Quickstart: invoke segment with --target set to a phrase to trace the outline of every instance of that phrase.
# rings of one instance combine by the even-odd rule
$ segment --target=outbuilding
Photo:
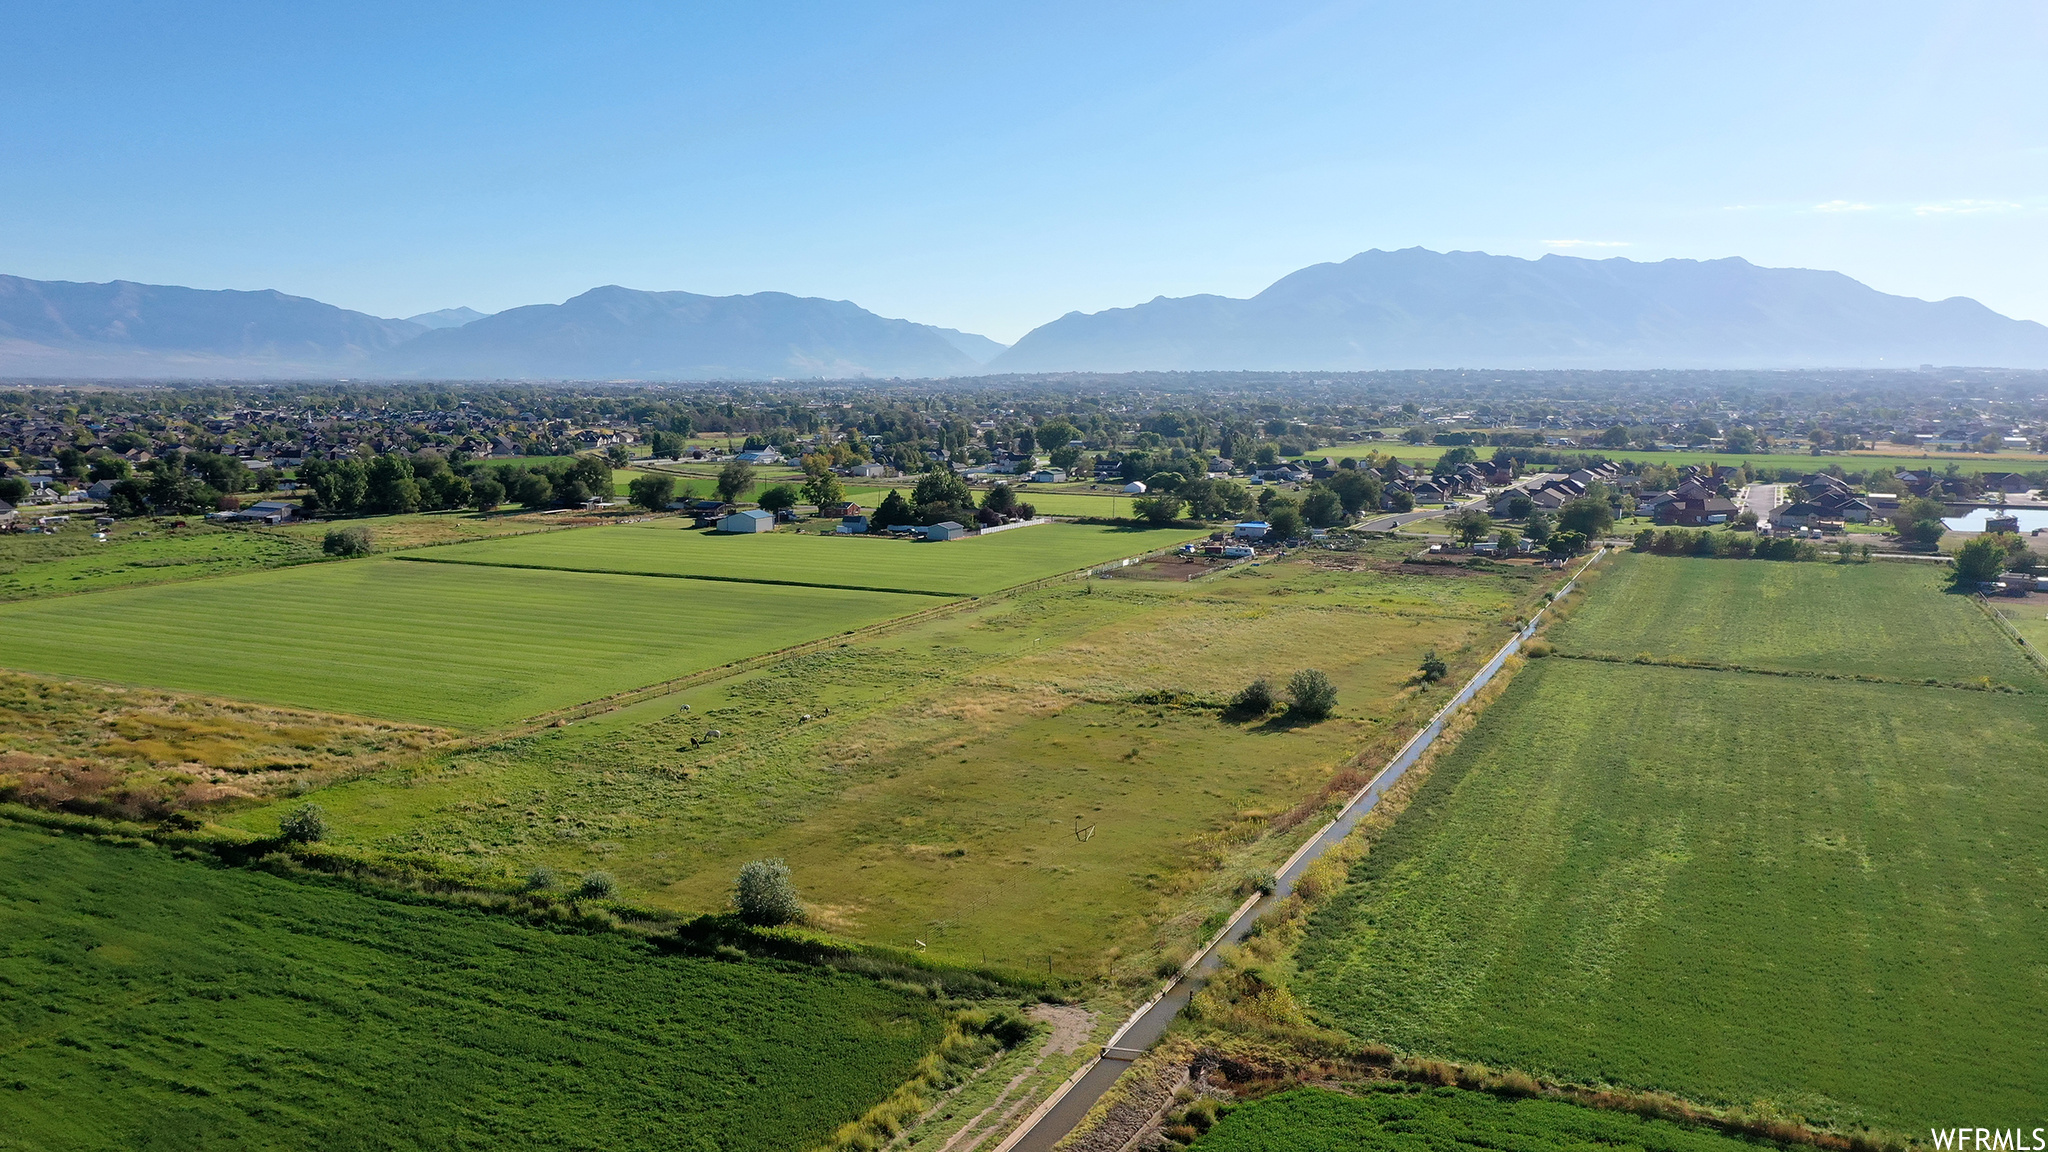
[[[773,514],[764,510],[752,509],[743,511],[734,512],[719,519],[716,526],[719,532],[730,533],[758,533],[774,531],[775,519]]]
[[[1263,540],[1271,529],[1267,522],[1248,521],[1235,524],[1232,535],[1239,539],[1256,540]]]
[[[929,527],[925,530],[924,537],[927,541],[948,541],[961,539],[968,535],[968,531],[961,523],[946,521]]]
[[[1144,494],[1148,491],[1147,486],[1144,482],[1134,480],[1123,486],[1122,491],[1127,494],[1134,495]]]

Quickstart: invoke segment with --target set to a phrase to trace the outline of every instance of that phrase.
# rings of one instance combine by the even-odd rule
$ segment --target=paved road
[[[1289,896],[1306,867],[1343,839],[1436,740],[1450,717],[1496,674],[1504,662],[1534,631],[1544,614],[1540,610],[1527,626],[1498,651],[1362,791],[1354,796],[1334,820],[1304,846],[1279,871],[1274,893],[1248,902],[1214,942],[1149,1004],[1141,1009],[1106,1045],[1103,1052],[1071,1081],[1063,1095],[1055,1095],[998,1146],[995,1152],[1047,1152],[1073,1129],[1134,1060],[1157,1042],[1197,991],[1220,966],[1219,947],[1243,940],[1257,920]],[[1580,574],[1604,554],[1604,548],[1579,569]],[[1575,583],[1576,575],[1559,590],[1560,596]]]
[[[1771,511],[1782,502],[1781,498],[1782,486],[1775,484],[1753,484],[1742,489],[1738,496],[1737,503],[1739,507],[1754,512],[1760,521],[1769,522]]]
[[[1446,516],[1467,507],[1488,507],[1488,501],[1484,496],[1452,508],[1419,509],[1409,513],[1387,515],[1363,523],[1358,526],[1361,530],[1374,531],[1390,531],[1400,526],[1434,517]]]

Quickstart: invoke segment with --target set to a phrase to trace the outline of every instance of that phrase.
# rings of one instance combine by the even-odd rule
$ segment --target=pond
[[[1944,518],[1942,523],[1952,531],[1965,532],[1983,532],[1986,519],[1997,514],[1999,510],[1977,507],[1964,516]],[[2021,533],[2027,533],[2048,528],[2048,509],[2030,508],[2026,509],[2006,509],[2003,513],[2018,517]]]

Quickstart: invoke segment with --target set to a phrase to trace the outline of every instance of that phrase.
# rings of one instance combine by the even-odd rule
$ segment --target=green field
[[[540,931],[499,915],[387,902],[326,882],[207,867],[152,848],[112,847],[0,824],[0,1148],[54,1152],[107,1149],[663,1148],[783,1151],[817,1145],[904,1080],[944,1027],[933,1001],[852,976],[667,956],[627,936]]]
[[[1849,599],[1822,595],[1868,572],[1890,618],[1922,615],[1920,649],[1845,648],[1841,659],[1905,683],[1868,683],[1557,658],[1532,662],[1429,778],[1405,816],[1352,871],[1352,883],[1318,911],[1297,954],[1296,990],[1326,1022],[1400,1050],[1580,1081],[1668,1091],[1712,1104],[1768,1107],[1824,1124],[1918,1131],[1963,1115],[2025,1117],[2048,1070],[2047,873],[2035,848],[2048,817],[2048,718],[2036,697],[1911,684],[1929,671],[1983,666],[1982,617],[1942,616],[1951,600],[1886,568],[1632,558],[1599,582],[1557,643],[1619,627],[1644,605],[1685,601],[1644,587],[1651,579],[1708,592],[1691,603],[1749,605],[1721,616],[1725,644],[1671,616],[1672,641],[1658,648],[1655,629],[1630,637],[1656,657],[1678,653],[1801,668],[1825,663],[1790,649],[1835,634],[1808,626],[1772,633],[1778,620]],[[1728,595],[1730,588],[1770,590],[1770,597]]]
[[[466,728],[487,727],[853,629],[931,606],[932,599],[894,594],[684,581],[570,572],[413,563],[376,558],[0,605],[0,665],[43,674],[82,677]]]
[[[1282,859],[1307,826],[1271,827],[1355,755],[1384,755],[1441,701],[1404,687],[1431,646],[1466,668],[1507,637],[1507,621],[1530,610],[1548,576],[1419,570],[1388,559],[1332,553],[1237,569],[1189,584],[1179,562],[990,600],[609,714],[318,792],[343,842],[379,852],[416,853],[515,877],[534,865],[611,870],[632,900],[688,912],[717,907],[739,863],[766,855],[787,857],[803,892],[836,931],[954,959],[1044,967],[1050,955],[1062,976],[1116,971],[1148,980],[1156,951],[1186,946],[1212,912],[1235,905],[1241,869]],[[1283,680],[1301,666],[1324,669],[1341,690],[1337,716],[1310,726],[1231,721],[1199,701],[1225,699],[1255,674]],[[235,815],[243,828],[275,828],[275,808]],[[1194,703],[1148,704],[1141,696],[1177,690]],[[1077,815],[1097,829],[1085,842],[1074,836]]]
[[[1235,1107],[1193,1147],[1200,1152],[1583,1152],[1740,1152],[1758,1145],[1710,1130],[1542,1099],[1513,1100],[1454,1088],[1420,1090],[1396,1087],[1348,1094],[1317,1088],[1302,1088]]]
[[[830,586],[978,595],[1100,563],[1171,546],[1202,535],[1200,531],[1061,524],[1038,525],[944,543],[781,531],[759,534],[729,534],[691,528],[685,520],[665,519],[620,527],[522,537],[433,550],[426,558],[441,561],[651,574],[709,576],[723,579],[799,582]]]
[[[1640,653],[1761,669],[1962,683],[1988,678],[1995,684],[2040,692],[2048,683],[1967,597],[1945,593],[1945,567],[1898,562],[1855,564],[1712,560],[1621,554],[1600,572],[1586,602],[1550,630],[1548,638],[1566,653],[1632,659]]]

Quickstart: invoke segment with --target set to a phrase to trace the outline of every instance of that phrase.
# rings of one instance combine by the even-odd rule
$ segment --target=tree
[[[809,474],[806,483],[801,487],[804,497],[819,508],[845,503],[845,491],[839,479],[829,469]]]
[[[1236,694],[1231,701],[1231,710],[1250,715],[1265,715],[1275,707],[1276,701],[1275,693],[1270,683],[1265,678],[1261,677],[1253,680]]]
[[[525,508],[538,509],[551,506],[555,498],[554,484],[545,473],[521,471],[513,474],[508,485],[508,494]]]
[[[502,504],[506,494],[504,485],[489,476],[479,476],[471,481],[469,506],[480,512],[488,512]]]
[[[1178,495],[1168,492],[1152,496],[1138,497],[1132,501],[1133,510],[1139,517],[1155,525],[1168,525],[1178,519],[1184,503]]]
[[[1296,672],[1289,680],[1288,691],[1291,701],[1289,716],[1300,716],[1311,721],[1325,719],[1333,712],[1337,701],[1337,690],[1324,673],[1314,669],[1304,669]]]
[[[373,537],[368,528],[357,525],[332,529],[327,532],[323,540],[322,549],[325,554],[345,558],[369,555],[373,549]]]
[[[310,843],[324,839],[329,830],[323,810],[316,803],[305,803],[294,809],[280,821],[279,839],[295,843]]]
[[[1611,448],[1626,448],[1631,440],[1629,430],[1624,426],[1618,424],[1608,428],[1601,434],[1599,441],[1603,446]]]
[[[367,474],[361,462],[353,459],[330,461],[316,459],[303,464],[298,478],[311,490],[317,509],[337,514],[350,515],[360,511],[367,485]]]
[[[651,433],[649,440],[651,454],[655,457],[673,459],[679,458],[686,449],[686,441],[684,437],[672,432],[658,430]]]
[[[1548,536],[1547,551],[1555,557],[1568,557],[1575,554],[1585,546],[1587,540],[1583,534],[1571,531],[1560,530]]]
[[[1995,580],[2004,569],[2009,559],[2009,550],[2004,535],[1985,533],[1967,542],[1957,552],[1954,563],[1953,580],[1958,587],[1972,587],[1981,582]]]
[[[737,502],[753,484],[755,473],[753,466],[741,461],[735,460],[727,463],[720,471],[716,483],[716,490],[720,501],[728,503]]]
[[[965,481],[947,466],[940,464],[919,478],[913,489],[912,503],[921,510],[930,507],[940,506],[951,507],[972,506],[973,500],[972,493]]]
[[[1352,468],[1340,470],[1322,483],[1339,497],[1345,515],[1354,517],[1369,508],[1377,507],[1384,489],[1382,481],[1372,471],[1356,468],[1356,460],[1351,460]]]
[[[1301,503],[1301,513],[1306,522],[1314,527],[1327,528],[1342,522],[1344,518],[1344,508],[1338,494],[1326,487],[1317,486],[1307,492]]]
[[[132,478],[116,482],[106,501],[108,514],[122,518],[143,516],[149,513],[147,486],[138,480]],[[0,499],[5,499],[4,494],[0,494]]]
[[[1000,515],[1009,515],[1016,504],[1014,492],[1008,485],[997,481],[983,497],[981,508]]]
[[[1577,533],[1582,539],[1591,539],[1604,534],[1612,528],[1614,521],[1613,509],[1607,500],[1589,493],[1565,504],[1559,511],[1557,526],[1560,531]]]
[[[1419,670],[1422,679],[1431,682],[1445,678],[1449,671],[1447,662],[1443,660],[1435,649],[1431,648],[1425,652]]]
[[[420,492],[411,462],[400,456],[388,454],[375,459],[368,468],[363,506],[366,511],[383,514],[400,514],[415,511],[420,505]]]
[[[1496,547],[1498,552],[1503,555],[1513,553],[1519,545],[1520,538],[1514,531],[1507,529],[1502,529],[1496,538]]]
[[[1290,500],[1282,498],[1274,500],[1267,510],[1266,517],[1269,528],[1267,538],[1278,541],[1290,540],[1301,536],[1304,531],[1304,520],[1298,507]]]
[[[782,859],[755,860],[743,866],[736,880],[732,898],[733,905],[744,922],[759,927],[770,927],[800,922],[804,916],[801,902],[786,864]]]
[[[870,519],[871,526],[878,529],[886,529],[891,526],[911,523],[914,518],[914,513],[908,502],[896,490],[891,490]]]
[[[1531,510],[1526,519],[1525,532],[1528,539],[1538,546],[1542,546],[1547,543],[1551,535],[1553,527],[1550,517],[1542,509]]]
[[[1507,515],[1510,520],[1524,520],[1530,517],[1535,511],[1535,505],[1532,498],[1524,491],[1518,491],[1508,499]]]
[[[1071,446],[1061,446],[1054,449],[1049,453],[1051,465],[1055,468],[1071,473],[1082,456],[1082,450]]]
[[[1040,425],[1036,434],[1037,443],[1050,452],[1056,452],[1067,447],[1069,442],[1081,438],[1079,430],[1070,423],[1059,419],[1051,419]]]
[[[1405,513],[1413,511],[1415,503],[1412,493],[1405,489],[1396,489],[1387,502],[1394,513]]]
[[[631,456],[629,451],[624,445],[618,444],[608,445],[605,451],[605,457],[610,464],[615,467],[625,467],[631,463]]]
[[[0,500],[17,505],[26,500],[30,492],[30,487],[24,479],[14,476],[0,477]]]
[[[794,486],[782,484],[769,487],[758,495],[757,501],[760,508],[773,513],[780,513],[794,507],[799,499],[799,492]]]
[[[634,478],[628,485],[628,496],[634,504],[650,511],[659,511],[666,508],[673,501],[675,484],[672,476],[662,473],[644,473]]]
[[[1940,502],[1922,497],[1909,497],[1901,501],[1898,511],[1890,518],[1895,530],[1903,542],[1930,548],[1938,543],[1946,529],[1941,520],[1947,509]]]
[[[117,456],[102,455],[93,458],[89,468],[88,479],[93,482],[106,481],[116,481],[128,478],[132,472],[128,461]]]
[[[1491,517],[1481,508],[1466,508],[1454,513],[1447,521],[1447,525],[1468,548],[1492,529],[1493,523]]]

